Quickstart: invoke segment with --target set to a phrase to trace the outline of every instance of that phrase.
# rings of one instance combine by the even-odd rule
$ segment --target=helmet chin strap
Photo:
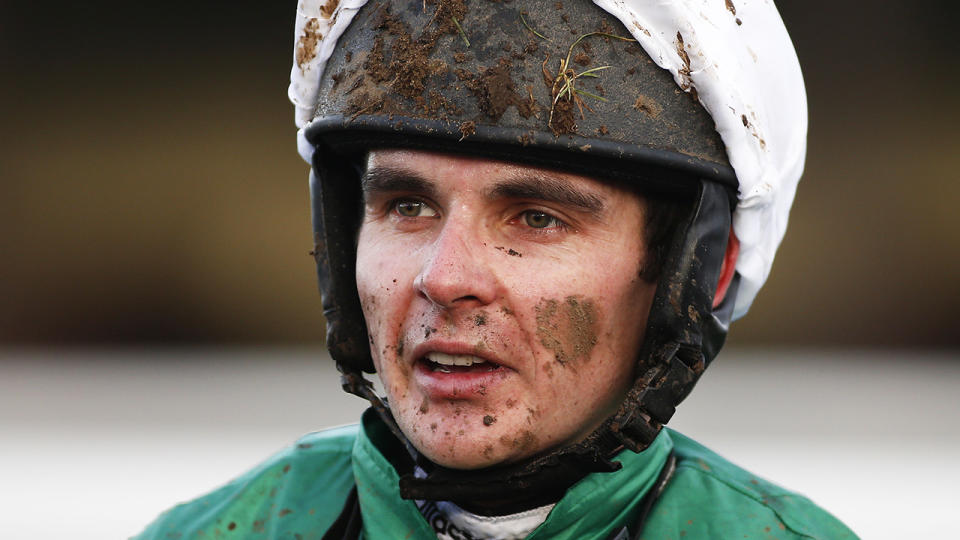
[[[735,298],[738,281],[734,278],[723,302],[714,310],[711,306],[723,259],[714,250],[724,251],[730,227],[730,203],[723,186],[701,180],[697,197],[683,226],[677,228],[660,278],[652,306],[644,342],[638,357],[636,380],[616,413],[582,441],[539,454],[517,463],[498,465],[477,470],[455,470],[432,463],[413,446],[397,424],[385,400],[379,397],[360,371],[338,361],[344,390],[368,400],[391,432],[405,447],[411,460],[398,464],[401,497],[408,499],[452,501],[471,511],[497,513],[496,505],[483,504],[488,501],[499,501],[512,513],[554,502],[572,485],[590,473],[618,471],[622,465],[613,459],[624,448],[638,453],[649,447],[675,412],[675,408],[689,393],[724,341]],[[418,478],[414,473],[415,466],[427,474]],[[504,502],[504,493],[510,493],[511,499]]]

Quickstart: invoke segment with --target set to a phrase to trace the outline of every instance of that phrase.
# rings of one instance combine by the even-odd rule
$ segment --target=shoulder
[[[731,463],[697,442],[677,432],[669,430],[678,462],[676,472],[651,515],[649,524],[673,536],[732,538],[747,535],[752,538],[791,538],[824,539],[856,538],[855,534],[833,516],[805,497],[770,483]]]
[[[253,534],[266,534],[270,537],[319,537],[337,517],[353,483],[351,454],[359,427],[352,425],[308,434],[254,468],[210,493],[188,502],[180,504],[162,514],[138,536],[134,537],[139,540],[177,538],[218,537],[229,532],[233,537],[244,538]]]

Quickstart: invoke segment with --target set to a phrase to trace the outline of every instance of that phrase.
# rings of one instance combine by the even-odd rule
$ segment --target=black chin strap
[[[595,438],[514,464],[491,467],[469,471],[449,469],[423,460],[419,463],[427,475],[419,478],[412,474],[403,475],[400,479],[400,493],[403,498],[418,500],[449,500],[470,511],[485,515],[499,515],[518,512],[556,502],[574,484],[589,474],[596,472],[612,472],[620,469],[622,464],[610,460],[623,448],[611,436],[603,440]]]

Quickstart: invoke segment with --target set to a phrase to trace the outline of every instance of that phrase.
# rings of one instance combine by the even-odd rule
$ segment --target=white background
[[[221,485],[306,432],[357,420],[365,402],[340,391],[335,369],[320,350],[261,349],[225,350],[190,349],[179,351],[44,352],[7,350],[0,355],[0,537],[6,539],[121,539],[137,533],[162,510]],[[670,424],[743,467],[814,499],[867,539],[942,538],[960,536],[955,519],[960,500],[960,354],[956,353],[725,350]]]

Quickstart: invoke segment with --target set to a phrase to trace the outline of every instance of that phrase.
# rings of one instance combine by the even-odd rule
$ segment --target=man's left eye
[[[399,200],[394,203],[395,212],[403,217],[432,217],[436,215],[436,213],[432,208],[422,201],[410,200]]]
[[[542,212],[533,210],[524,212],[523,218],[526,225],[532,228],[539,229],[544,229],[552,227],[557,227],[562,225],[559,219],[549,214]]]

